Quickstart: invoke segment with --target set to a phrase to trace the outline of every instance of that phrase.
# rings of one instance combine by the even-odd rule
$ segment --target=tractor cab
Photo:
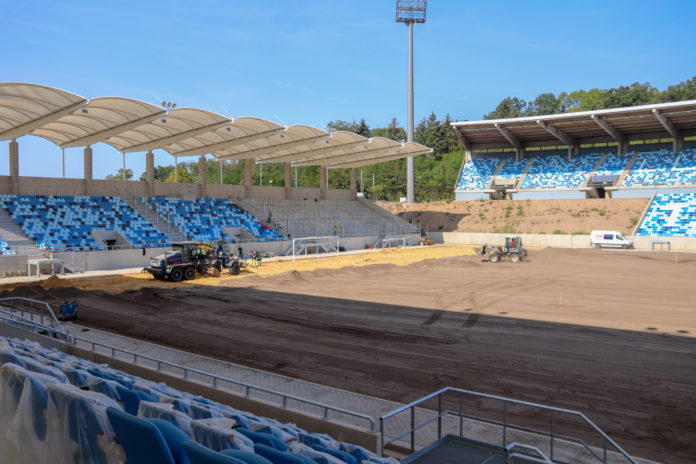
[[[523,246],[521,237],[516,235],[509,235],[505,237],[505,250],[507,251],[518,250],[523,249]]]

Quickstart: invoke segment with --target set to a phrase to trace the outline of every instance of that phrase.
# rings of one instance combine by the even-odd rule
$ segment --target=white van
[[[608,231],[600,230],[600,231],[591,231],[591,245],[598,248],[603,247],[633,248],[633,242],[625,238],[620,232],[614,231]]]

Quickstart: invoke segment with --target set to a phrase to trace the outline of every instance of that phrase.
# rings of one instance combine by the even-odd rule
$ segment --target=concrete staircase
[[[600,166],[603,164],[607,157],[608,157],[609,153],[604,153],[603,155],[598,161],[593,168],[591,172],[588,177],[582,185],[582,187],[587,187],[588,185],[592,180]]]
[[[518,181],[517,188],[521,189],[525,179],[535,159],[536,158],[530,158],[528,163],[527,164]]]
[[[126,202],[130,207],[163,233],[169,237],[172,242],[179,242],[186,241],[189,239],[172,224],[160,216],[150,207],[139,199],[127,199]]]
[[[17,255],[26,255],[30,259],[34,259],[41,258],[43,253],[41,249],[37,247],[35,242],[28,237],[11,217],[4,208],[0,208],[0,237],[6,241],[11,249],[15,251]]]
[[[622,185],[623,181],[625,178],[630,172],[634,164],[638,158],[640,153],[636,152],[635,152],[629,161],[624,169],[615,185],[616,187],[620,187]]]

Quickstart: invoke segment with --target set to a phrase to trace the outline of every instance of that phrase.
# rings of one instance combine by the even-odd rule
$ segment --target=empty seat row
[[[696,185],[696,149],[686,149],[676,153],[664,150],[639,153],[632,166],[621,185],[622,187],[653,186]]]
[[[176,463],[219,462],[257,464],[277,463],[316,464],[337,464],[398,463],[394,458],[381,458],[361,447],[337,441],[325,434],[309,433],[293,424],[284,424],[171,388],[162,383],[156,383],[52,349],[45,348],[36,342],[0,337],[0,454],[7,462],[20,463],[76,462],[85,463],[149,462]]]
[[[282,236],[247,212],[241,210],[228,199],[210,198],[201,198],[193,200],[184,200],[176,198],[160,197],[140,198],[145,202],[164,219],[172,223],[192,240],[212,241],[219,240],[234,241],[231,237],[226,234],[223,229],[227,227],[239,227],[243,228],[256,237],[257,241],[268,241],[283,240]]]
[[[0,195],[0,207],[4,208],[25,233],[41,248],[52,250],[98,250],[104,248],[90,235],[94,230],[116,231],[123,235],[137,248],[167,246],[172,241],[136,212],[123,200],[117,197],[109,197],[22,195]]]

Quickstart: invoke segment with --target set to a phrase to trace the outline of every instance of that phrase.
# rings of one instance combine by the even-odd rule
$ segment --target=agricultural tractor
[[[509,235],[505,237],[505,243],[504,247],[493,245],[484,244],[482,247],[474,249],[477,255],[488,256],[488,262],[497,263],[504,257],[509,257],[511,262],[515,263],[527,257],[528,255],[527,251],[523,246],[521,237]]]
[[[238,275],[241,268],[241,261],[231,253],[226,242],[220,241],[218,242],[184,242],[172,244],[173,251],[168,251],[161,255],[151,258],[150,266],[144,268],[143,272],[151,273],[157,279],[168,279],[173,282],[178,282],[182,280],[195,280],[197,273],[220,276],[224,269],[229,269],[230,275]]]

